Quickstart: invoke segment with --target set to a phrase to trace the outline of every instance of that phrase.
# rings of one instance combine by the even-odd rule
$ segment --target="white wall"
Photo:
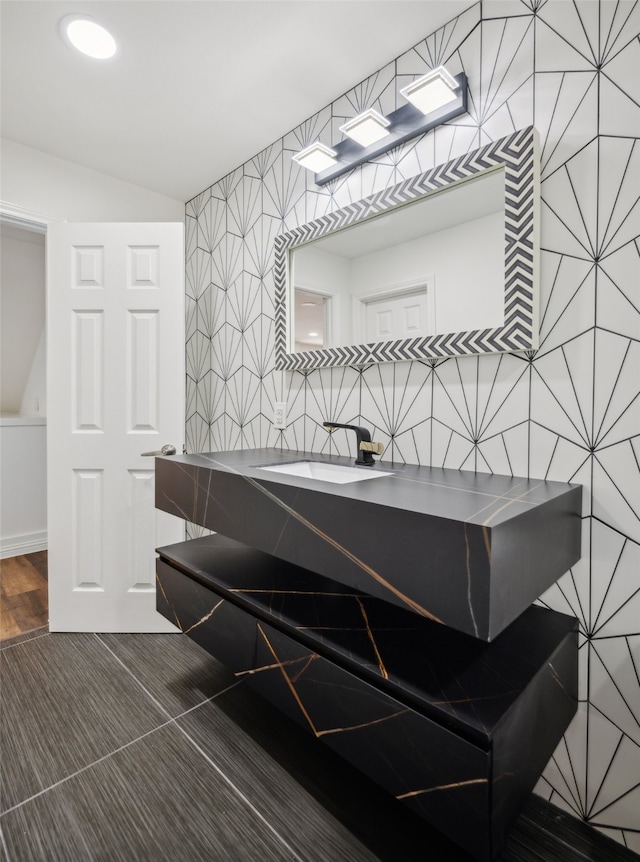
[[[6,139],[0,139],[0,198],[2,203],[50,216],[51,220],[70,221],[184,221],[184,203],[65,161]]]
[[[46,474],[46,429],[45,420],[41,418],[0,417],[0,558],[8,557],[47,549],[47,524],[45,480]]]
[[[47,413],[46,404],[47,399],[46,384],[46,335],[45,326],[43,326],[24,391],[19,411],[20,416],[32,415],[45,417]]]
[[[44,235],[2,224],[0,236],[0,413],[18,413],[23,409],[29,415],[44,415],[44,359],[38,348],[43,338],[45,322],[45,240]],[[30,403],[23,403],[26,388],[30,380]],[[43,404],[36,408],[36,399]]]
[[[365,295],[394,285],[424,281],[433,278],[435,285],[436,327],[435,332],[446,333],[502,326],[504,321],[504,212],[499,212],[466,222],[353,260],[350,277],[353,296]]]

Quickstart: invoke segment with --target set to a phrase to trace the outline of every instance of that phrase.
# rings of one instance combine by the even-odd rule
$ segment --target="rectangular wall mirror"
[[[533,349],[537,344],[537,280],[538,166],[536,132],[530,127],[276,238],[275,254],[276,306],[276,365],[283,370]]]

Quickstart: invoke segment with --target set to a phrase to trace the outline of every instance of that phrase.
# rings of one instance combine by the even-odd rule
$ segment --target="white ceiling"
[[[475,0],[90,0],[0,0],[2,101],[1,136],[185,202],[190,199],[470,6]],[[59,19],[72,12],[89,13],[112,31],[122,49],[112,61],[92,61],[72,51],[59,35]]]

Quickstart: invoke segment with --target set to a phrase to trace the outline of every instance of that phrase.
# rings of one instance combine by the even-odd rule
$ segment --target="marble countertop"
[[[263,485],[272,483],[292,487],[298,487],[317,492],[421,514],[453,519],[473,524],[496,526],[581,487],[568,483],[431,467],[377,461],[374,466],[356,468],[364,471],[389,474],[377,480],[337,484],[261,470],[261,466],[307,460],[344,466],[354,466],[354,457],[330,456],[302,451],[265,448],[178,456],[171,457],[171,461],[195,467],[241,475]]]
[[[338,484],[263,470],[262,466],[308,460],[353,467],[353,459],[274,449],[249,449],[237,451],[166,457],[156,459],[156,507],[262,551],[391,602],[484,640],[492,640],[581,557],[581,486],[564,483],[383,462],[358,469],[386,474],[377,479]]]

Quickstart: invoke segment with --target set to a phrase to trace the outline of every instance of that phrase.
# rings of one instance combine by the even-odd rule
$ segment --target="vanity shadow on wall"
[[[580,558],[580,488],[574,485],[405,465],[354,467],[351,459],[269,450],[250,450],[159,459],[156,464],[156,506],[219,534],[159,549],[157,609],[265,698],[479,860],[491,860],[500,852],[507,832],[573,716],[577,705],[577,621],[530,603]],[[291,461],[306,461],[363,472],[367,479],[337,483],[289,473]]]

